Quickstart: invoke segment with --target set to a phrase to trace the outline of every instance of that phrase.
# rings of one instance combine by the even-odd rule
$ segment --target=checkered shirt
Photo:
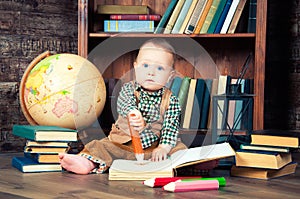
[[[145,129],[140,133],[141,142],[144,149],[148,147],[159,138],[155,133],[151,131],[151,123],[159,120],[160,116],[160,106],[165,87],[155,92],[147,92],[136,82],[133,84],[130,82],[124,84],[119,95],[117,103],[117,108],[118,112],[121,116],[126,117],[129,112],[134,109],[137,109],[141,112],[144,119],[147,124]],[[166,110],[163,117],[163,121],[162,128],[160,134],[160,144],[167,144],[173,147],[176,145],[177,141],[181,110],[179,102],[176,96],[172,95],[170,98],[169,106]],[[140,93],[138,107],[137,105],[136,98],[134,94],[135,89]]]

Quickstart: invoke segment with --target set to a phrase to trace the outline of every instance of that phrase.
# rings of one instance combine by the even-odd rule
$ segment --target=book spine
[[[199,0],[193,0],[191,5],[190,6],[190,7],[182,24],[179,30],[179,33],[182,34],[183,34],[187,26],[190,19],[195,8],[196,4],[198,1]]]
[[[212,4],[213,0],[208,0],[207,3],[206,3],[202,13],[195,28],[194,33],[195,34],[199,34],[204,22],[206,18],[210,8]]]
[[[149,20],[158,21],[162,18],[160,17],[162,16],[153,14],[151,15],[134,14],[113,14],[111,15],[110,16],[110,20]]]
[[[184,33],[188,34],[192,34],[193,33],[196,26],[201,16],[204,9],[205,5],[207,1],[208,0],[198,0],[198,1],[192,14],[185,30]]]
[[[173,11],[167,24],[163,33],[166,34],[170,34],[176,21],[179,14],[182,8],[185,1],[186,0],[178,0],[178,1]]]
[[[172,12],[176,5],[178,0],[171,0],[171,1],[168,6],[164,14],[158,24],[157,27],[154,32],[156,34],[162,33],[164,32],[164,28],[172,13]]]
[[[183,23],[184,20],[187,14],[192,2],[192,0],[186,0],[183,5],[181,10],[179,14],[171,31],[172,35],[173,34],[179,33],[180,28]]]
[[[222,13],[220,17],[218,23],[217,21],[216,27],[214,31],[214,33],[218,34],[219,33],[220,33],[222,27],[228,14],[230,8],[233,0],[227,0],[226,4],[225,5]]]
[[[229,10],[226,17],[224,22],[220,31],[221,34],[226,34],[230,24],[232,20],[238,5],[240,0],[233,0]]]
[[[205,83],[204,79],[202,79],[198,78],[197,81],[195,95],[195,97],[193,105],[192,115],[190,124],[190,128],[193,129],[198,129],[200,125],[202,109],[203,99],[204,94],[205,90]]]
[[[104,20],[104,32],[154,32],[154,21],[146,20],[141,21],[139,20]]]
[[[210,104],[210,99],[211,95],[210,95],[212,88],[212,84],[213,80],[211,79],[206,79],[205,82],[205,90],[203,98],[203,105],[201,115],[200,125],[200,129],[207,129],[208,121],[209,110]]]
[[[211,34],[214,33],[215,28],[218,22],[223,11],[227,1],[225,0],[221,0],[217,8],[213,17],[210,25],[207,31],[207,33]]]
[[[200,31],[201,34],[207,33],[209,27],[212,21],[218,7],[221,1],[222,0],[213,0],[213,2],[206,17],[202,27]]]
[[[256,29],[256,12],[257,4],[257,0],[250,0],[249,9],[248,27],[247,30],[248,33],[255,33]]]
[[[145,5],[98,5],[97,8],[97,14],[149,14],[149,7]]]
[[[235,32],[237,25],[244,9],[245,5],[247,1],[248,0],[240,0],[237,7],[232,20],[229,26],[227,33],[231,33],[231,34]]]

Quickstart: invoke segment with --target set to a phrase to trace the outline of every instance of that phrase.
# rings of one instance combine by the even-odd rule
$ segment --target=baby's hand
[[[151,161],[159,161],[166,160],[167,158],[167,156],[171,149],[171,146],[167,145],[160,145],[152,151],[152,154]]]
[[[131,111],[128,114],[130,124],[133,128],[133,129],[137,131],[141,131],[145,126],[145,122],[143,117],[142,116],[141,112],[135,109]]]

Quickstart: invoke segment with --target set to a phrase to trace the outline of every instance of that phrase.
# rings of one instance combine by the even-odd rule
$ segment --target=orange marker
[[[133,114],[129,114],[127,118],[128,120],[129,127],[132,141],[133,148],[136,158],[138,162],[142,162],[144,159],[144,153],[141,142],[139,135],[139,132],[135,130],[134,129],[130,124],[129,119],[130,117],[134,117],[137,115]]]

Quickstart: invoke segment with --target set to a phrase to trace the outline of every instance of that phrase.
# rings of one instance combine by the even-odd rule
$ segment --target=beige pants
[[[117,143],[111,141],[107,138],[104,138],[100,140],[94,140],[85,145],[84,149],[80,152],[86,154],[93,156],[93,158],[101,160],[105,162],[108,167],[110,167],[112,163],[113,160],[118,159],[122,159],[135,160],[135,155],[134,155],[131,141],[127,143],[123,144]],[[146,160],[151,158],[152,151],[157,147],[158,143],[159,142],[156,142],[146,149],[144,149],[145,156],[144,157]],[[171,154],[179,150],[185,149],[187,148],[182,142],[178,141],[177,145],[173,148],[171,150],[169,154]]]

